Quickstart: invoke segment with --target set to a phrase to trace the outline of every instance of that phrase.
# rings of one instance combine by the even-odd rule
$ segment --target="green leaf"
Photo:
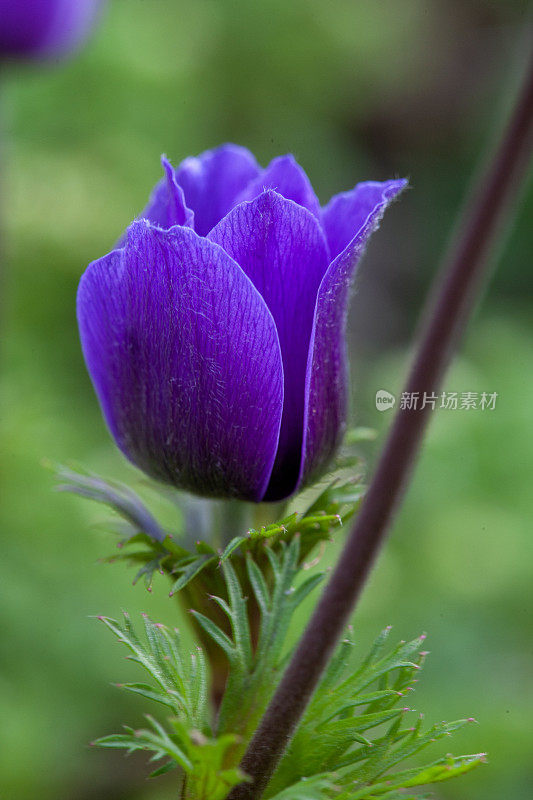
[[[408,642],[401,642],[388,653],[383,653],[391,630],[387,628],[378,637],[358,668],[350,667],[354,644],[349,636],[341,642],[323,677],[287,751],[269,785],[267,797],[273,796],[295,783],[299,775],[321,775],[326,771],[334,777],[338,792],[331,795],[339,800],[360,800],[377,797],[390,800],[404,799],[403,789],[443,780],[470,770],[483,761],[480,756],[447,757],[425,767],[412,768],[393,774],[391,770],[426,747],[465,725],[469,720],[438,724],[425,731],[421,731],[422,717],[411,727],[402,727],[408,708],[395,707],[404,702],[403,695],[422,665],[426,654],[420,649],[425,640],[425,635]],[[384,723],[390,723],[384,733]]]
[[[324,573],[318,573],[311,576],[298,586],[291,597],[292,604],[295,610],[315,588],[323,581]]]
[[[486,754],[478,754],[454,757],[448,756],[422,768],[415,768],[401,772],[387,775],[387,783],[393,786],[397,785],[400,789],[426,785],[450,779],[466,773],[486,762]]]
[[[247,604],[234,569],[230,562],[227,561],[222,564],[222,568],[228,591],[231,610],[229,614],[236,653],[242,664],[242,668],[246,671],[251,671],[253,660],[251,635],[247,613]]]
[[[149,774],[148,777],[151,778],[155,778],[165,774],[172,770],[176,768],[177,766],[176,762],[172,761],[168,761],[163,765]]]
[[[235,551],[251,537],[248,536],[236,536],[228,544],[223,552],[220,557],[220,564],[224,563]]]
[[[272,796],[267,792],[266,796],[272,800],[326,800],[334,794],[336,788],[329,775],[319,775],[311,778],[302,778],[291,786]]]
[[[214,556],[205,554],[191,562],[183,572],[179,579],[174,582],[169,592],[169,596],[172,596],[184,588],[208,565],[216,561]]]
[[[139,695],[145,698],[162,704],[172,709],[175,707],[175,702],[160,691],[155,690],[147,684],[139,683],[130,683],[128,684],[117,684],[117,687]]]
[[[159,723],[147,714],[146,719],[152,726],[155,732],[147,729],[134,730],[126,727],[128,734],[117,734],[100,738],[93,743],[95,746],[109,748],[125,748],[129,753],[139,750],[151,751],[154,755],[153,760],[157,760],[166,756],[172,759],[187,772],[192,772],[193,765],[174,736],[172,739]]]
[[[123,688],[165,705],[177,715],[185,719],[192,725],[199,728],[205,728],[207,716],[207,688],[208,678],[203,653],[199,652],[184,654],[178,632],[172,632],[164,625],[152,622],[147,615],[143,615],[146,642],[141,641],[135,632],[129,616],[125,613],[123,626],[114,620],[103,617],[98,617],[132,653],[131,659],[139,664],[150,676],[155,683],[155,687],[142,683],[118,684]]]
[[[210,726],[207,722],[208,692],[208,672],[203,651],[199,648],[191,654],[184,652],[177,633],[143,615],[146,643],[137,637],[129,618],[126,614],[123,626],[113,620],[102,618],[106,625],[133,653],[133,659],[145,669],[156,683],[155,687],[142,683],[123,684],[119,686],[149,700],[164,704],[174,714],[167,720],[169,728],[151,716],[145,715],[150,727],[136,730],[125,726],[125,732],[99,738],[94,744],[100,747],[125,749],[127,753],[142,751],[151,753],[151,761],[165,761],[151,773],[151,777],[157,777],[176,767],[180,769],[180,779],[188,797],[198,800],[223,800],[232,787],[246,778],[235,763],[232,764],[231,756],[240,739],[232,733],[212,738]]]
[[[152,586],[154,574],[157,571],[161,573],[163,572],[162,568],[162,564],[168,556],[165,554],[159,554],[146,563],[137,572],[133,580],[134,585],[139,581],[141,577],[144,577],[145,585],[148,591],[152,591]]]
[[[236,655],[236,649],[230,638],[213,621],[203,614],[193,609],[189,612],[194,616],[197,621],[205,631],[213,640],[226,654],[230,662],[234,662]]]
[[[280,542],[276,548],[272,546],[263,548],[260,555],[266,556],[267,564],[262,568],[254,560],[251,553],[247,553],[245,574],[240,578],[231,558],[224,561],[222,567],[228,598],[227,604],[220,596],[213,598],[228,616],[231,628],[231,638],[203,615],[193,612],[203,628],[224,651],[230,660],[230,671],[218,718],[218,732],[234,731],[245,736],[251,733],[272,694],[281,665],[281,657],[290,622],[296,608],[320,582],[322,575],[310,575],[297,589],[294,585],[299,573],[300,536],[295,536],[289,543]],[[248,615],[248,602],[243,590],[243,580],[247,580],[257,602],[260,614],[256,649],[254,654]]]
[[[355,787],[351,788],[349,793],[341,795],[341,800],[346,796],[346,800],[365,800],[376,797],[383,798],[392,796],[395,791],[432,784],[463,775],[486,762],[485,754],[472,755],[456,757],[448,756],[424,767],[407,770],[397,773],[386,775],[386,780],[359,788],[354,791]],[[402,790],[401,797],[405,796]]]
[[[269,613],[271,600],[269,590],[265,579],[262,572],[252,558],[248,553],[246,563],[248,577],[260,610],[263,617]]]

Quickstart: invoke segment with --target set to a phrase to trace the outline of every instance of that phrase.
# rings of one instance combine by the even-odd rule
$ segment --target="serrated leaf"
[[[170,590],[169,595],[172,596],[186,587],[196,576],[200,574],[205,567],[216,560],[214,556],[205,554],[191,562],[183,572],[179,578],[174,582]]]
[[[161,571],[161,564],[166,555],[162,554],[157,556],[148,562],[138,570],[132,582],[134,586],[139,581],[141,577],[144,577],[146,586],[149,591],[151,591],[154,573],[157,571]]]
[[[241,661],[244,670],[249,671],[252,667],[253,660],[251,635],[247,613],[247,602],[243,595],[240,583],[237,578],[234,568],[229,561],[223,563],[222,568],[228,591],[231,609],[230,614],[230,619],[234,644],[236,652]]]
[[[251,734],[275,686],[277,673],[281,667],[281,655],[291,619],[298,604],[314,589],[321,579],[321,575],[311,575],[297,590],[293,585],[299,570],[300,537],[296,536],[289,543],[281,542],[277,548],[269,547],[261,551],[268,558],[268,569],[261,569],[249,552],[247,556],[245,578],[249,581],[260,611],[260,619],[257,646],[253,653],[247,610],[247,601],[244,595],[241,581],[230,559],[223,563],[222,568],[226,583],[229,601],[226,606],[219,598],[214,600],[223,608],[230,620],[232,632],[231,640],[236,655],[232,659],[229,677],[219,714],[218,727],[219,733],[232,730],[245,735]],[[225,638],[220,644],[229,653],[230,644]]]
[[[177,764],[173,761],[168,761],[168,762],[152,772],[147,776],[150,778],[155,778],[165,774],[177,767]]]
[[[129,616],[125,613],[123,626],[108,618],[100,618],[119,640],[128,646],[132,654],[131,658],[147,671],[156,684],[155,688],[143,683],[125,684],[123,688],[169,706],[175,714],[181,716],[192,724],[201,727],[205,726],[207,706],[207,672],[203,655],[198,651],[191,657],[183,658],[178,632],[170,632],[166,626],[151,621],[147,615],[143,615],[147,643],[141,641],[136,634]]]
[[[301,584],[297,587],[292,595],[291,600],[294,608],[297,608],[305,599],[324,579],[324,573],[318,573],[308,578]]]
[[[331,797],[335,790],[335,785],[330,776],[325,774],[307,778],[303,777],[291,786],[272,796],[267,792],[266,797],[270,800],[325,800]]]
[[[149,721],[156,728],[156,733],[145,729],[137,730],[127,734],[119,734],[103,737],[95,741],[94,745],[105,748],[124,748],[130,753],[138,750],[151,751],[157,759],[167,756],[171,758],[188,773],[193,769],[193,765],[181,748],[168,735],[152,718],[147,717]]]
[[[146,698],[162,704],[173,709],[175,706],[175,701],[161,692],[154,690],[150,685],[141,683],[129,683],[127,684],[117,684],[118,688],[126,690],[132,693],[137,694]]]
[[[235,648],[231,640],[213,621],[203,614],[193,609],[189,612],[192,614],[204,630],[211,638],[226,654],[229,660],[234,662],[236,653]]]
[[[456,757],[451,756],[440,759],[434,763],[421,768],[415,768],[397,773],[387,775],[387,782],[400,788],[408,788],[426,785],[447,780],[470,771],[486,762],[486,754],[476,754]]]
[[[323,723],[317,727],[317,731],[329,736],[334,736],[337,740],[351,737],[356,732],[366,731],[402,714],[402,709],[395,709],[388,711],[380,712],[369,714],[361,714],[337,720],[334,722]]]
[[[209,542],[198,540],[195,544],[196,552],[201,555],[216,556],[217,552]]]
[[[250,538],[249,536],[236,536],[230,541],[223,552],[220,556],[220,564],[224,563],[236,550]]]
[[[262,572],[252,558],[248,553],[246,564],[248,577],[263,618],[270,612],[270,595],[267,583]]]
[[[97,739],[91,744],[94,746],[109,748],[119,748],[123,749],[125,748],[131,751],[139,749],[142,749],[139,741],[129,734],[111,734]]]
[[[359,788],[353,787],[349,796],[350,800],[365,800],[376,797],[383,798],[390,796],[390,792],[432,784],[453,778],[468,772],[485,762],[484,754],[456,757],[447,757],[425,767],[408,770],[398,773],[386,775],[386,780]],[[401,796],[404,796],[403,790]]]
[[[451,777],[469,769],[471,764],[477,764],[478,756],[461,757],[456,760],[443,759],[428,766],[391,774],[392,769],[434,742],[466,724],[468,720],[437,724],[425,732],[421,730],[422,718],[413,727],[403,729],[401,724],[408,709],[393,708],[403,698],[401,688],[420,670],[425,654],[419,652],[425,636],[401,643],[383,656],[383,652],[390,630],[385,628],[358,669],[350,668],[350,654],[354,646],[349,637],[341,643],[320,684],[287,751],[269,785],[269,797],[295,781],[296,776],[319,774],[328,769],[336,774],[335,781],[340,787],[339,800],[348,800],[378,797],[382,800],[400,797],[399,790]],[[388,722],[389,728],[383,733],[383,725]]]
[[[189,686],[189,706],[191,710],[190,720],[195,720],[200,723],[207,718],[208,710],[208,671],[206,659],[203,650],[198,646],[195,653],[191,653],[190,660],[191,664]]]

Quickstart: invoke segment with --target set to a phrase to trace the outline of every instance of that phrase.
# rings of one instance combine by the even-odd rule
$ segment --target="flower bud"
[[[120,449],[135,465],[156,478],[204,496],[274,501],[286,498],[324,472],[343,437],[347,413],[348,373],[345,330],[350,288],[363,250],[388,205],[406,185],[406,180],[361,183],[321,207],[306,175],[291,156],[278,157],[262,170],[248,151],[230,144],[184,161],[175,171],[164,159],[165,177],[156,187],[142,217],[131,225],[119,248],[90,265],[81,280],[78,296],[78,317],[84,356],[108,425]]]

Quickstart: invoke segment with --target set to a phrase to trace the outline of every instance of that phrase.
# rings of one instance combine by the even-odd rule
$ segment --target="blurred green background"
[[[132,589],[130,569],[96,563],[113,550],[113,538],[96,526],[107,514],[80,499],[53,493],[54,476],[43,468],[41,459],[74,460],[105,475],[139,482],[140,476],[122,460],[106,432],[80,353],[74,309],[77,280],[89,261],[105,253],[143,205],[160,174],[159,157],[164,151],[174,162],[230,139],[250,147],[264,165],[276,154],[293,151],[307,171],[322,201],[361,180],[409,175],[413,188],[388,214],[365,259],[350,317],[354,422],[379,429],[379,439],[365,450],[370,463],[378,452],[391,417],[374,409],[375,390],[400,391],[416,318],[471,175],[508,111],[523,63],[525,2],[486,0],[328,0],[196,0],[114,0],[84,52],[65,64],[4,69],[1,93],[3,248],[3,538],[0,562],[0,798],[7,800],[160,800],[172,797],[172,777],[148,783],[144,758],[90,750],[86,743],[126,722],[138,725],[145,706],[110,686],[134,673],[109,635],[89,614],[119,615],[121,606],[172,623],[177,611],[161,578],[150,596],[141,584]],[[499,260],[497,272],[446,383],[447,390],[499,392],[495,411],[437,411],[408,497],[353,622],[363,651],[380,628],[392,623],[398,640],[427,630],[431,655],[412,704],[432,721],[474,715],[479,721],[437,751],[490,752],[490,766],[435,791],[441,800],[527,800],[533,781],[531,747],[533,703],[531,638],[533,425],[532,314],[533,193],[530,186]]]

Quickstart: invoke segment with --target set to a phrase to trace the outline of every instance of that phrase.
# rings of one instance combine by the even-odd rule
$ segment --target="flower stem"
[[[286,748],[357,601],[404,492],[415,462],[429,417],[430,404],[417,410],[402,408],[400,404],[363,505],[342,554],[274,696],[241,762],[241,768],[251,778],[251,782],[238,785],[228,794],[228,800],[255,800],[260,797]],[[459,235],[454,241],[444,262],[442,276],[437,282],[434,302],[430,302],[420,340],[405,388],[407,393],[431,394],[438,390],[458,339],[474,306],[488,268],[490,253],[512,202],[525,182],[533,149],[533,58],[524,85],[500,144],[459,219]]]

